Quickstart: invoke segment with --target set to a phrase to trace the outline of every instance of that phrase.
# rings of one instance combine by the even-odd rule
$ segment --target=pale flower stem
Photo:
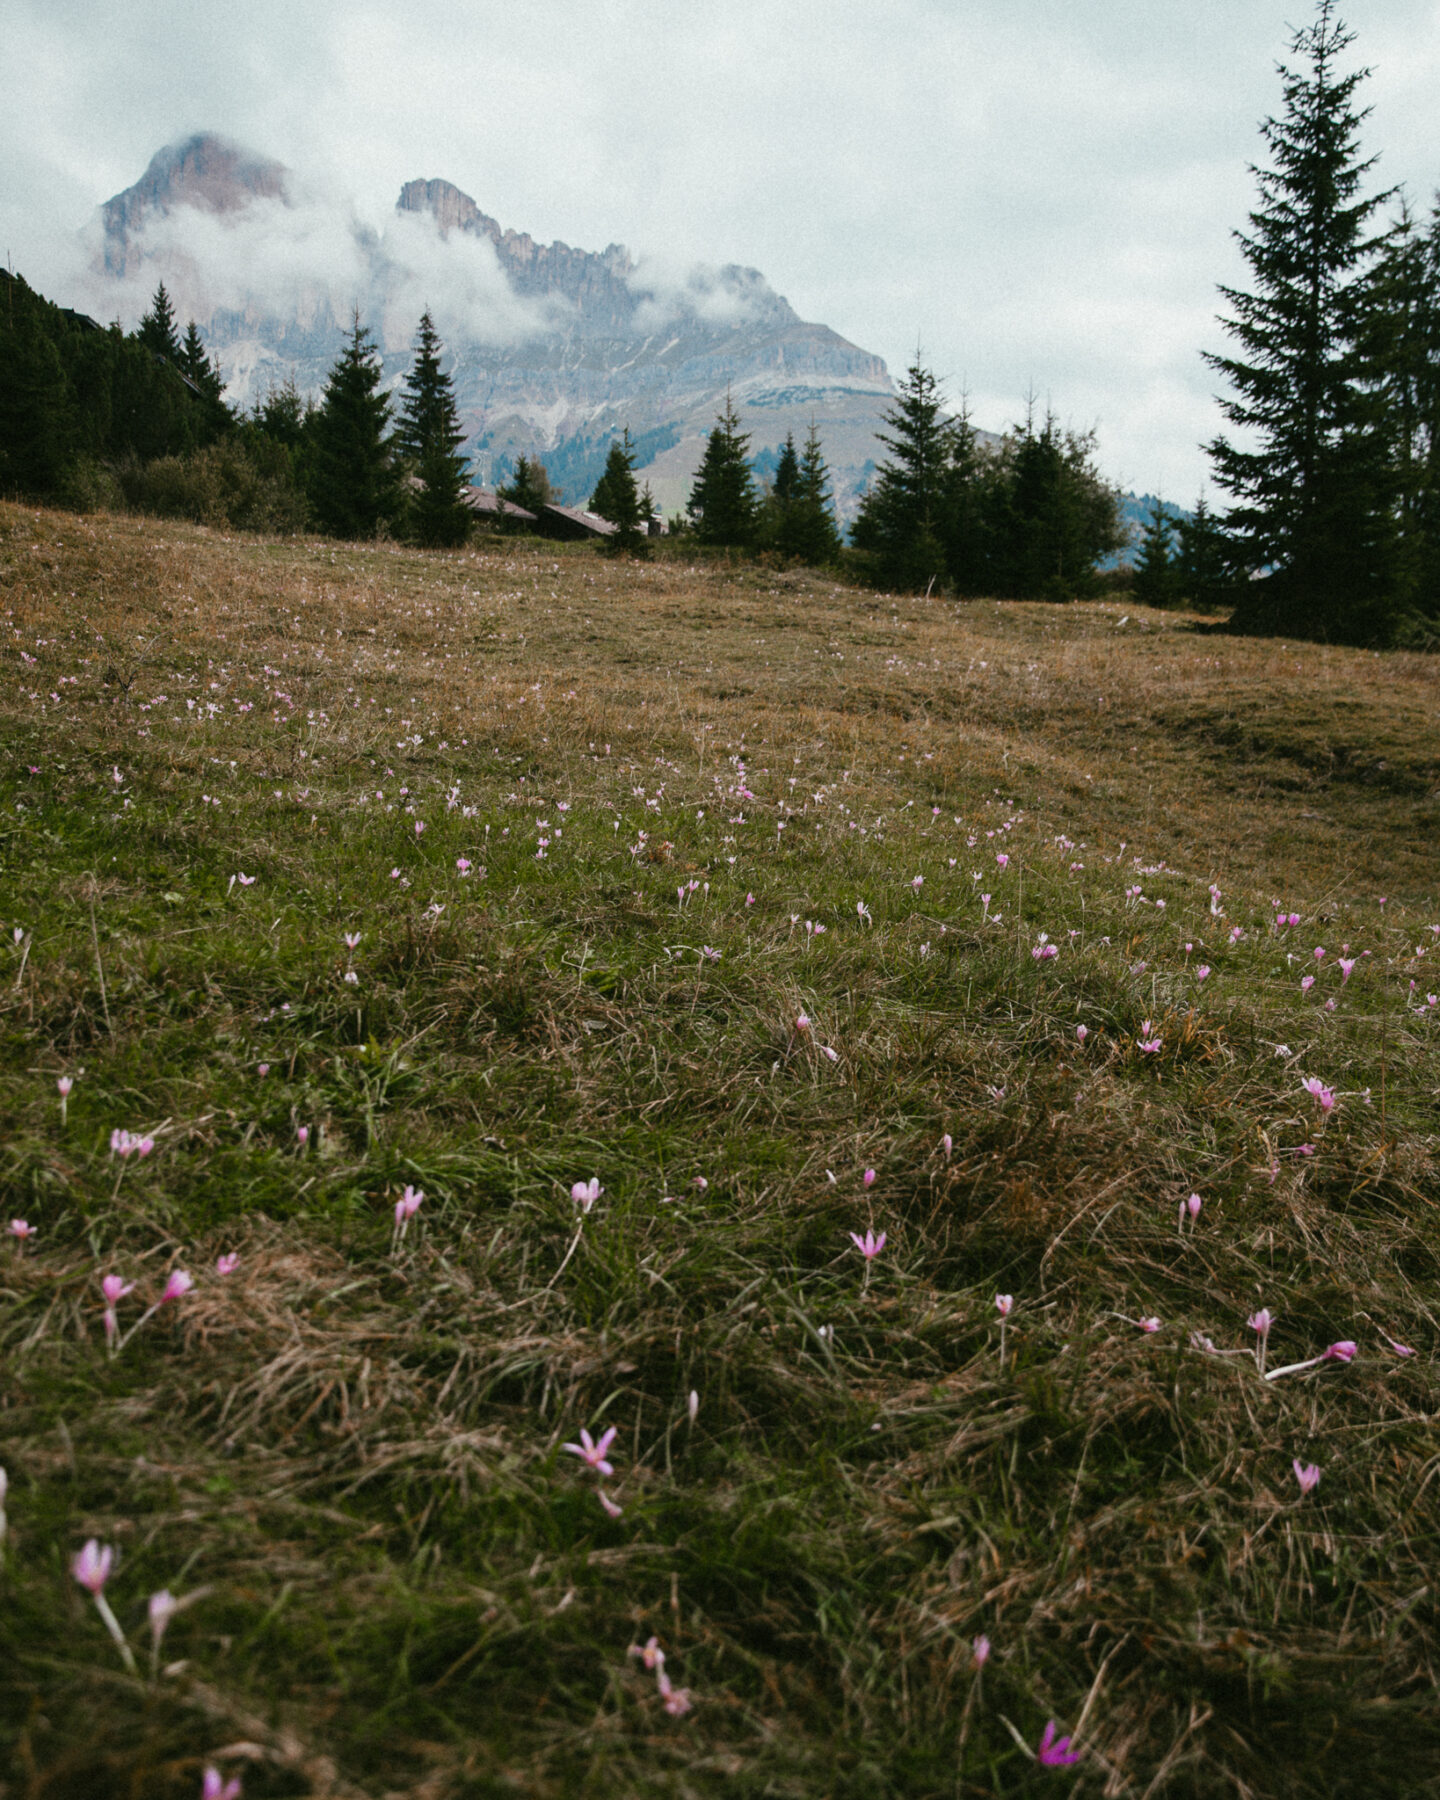
[[[584,1224],[582,1220],[561,1264],[547,1286],[547,1290],[554,1287],[567,1266],[583,1234]]]
[[[129,1673],[133,1676],[137,1676],[138,1672],[133,1653],[102,1591],[93,1595],[96,1607],[107,1629],[114,1640]]]
[[[1314,1367],[1326,1360],[1326,1356],[1322,1355],[1308,1360],[1276,1368],[1264,1376],[1265,1381],[1272,1381],[1281,1377]]]
[[[1006,1351],[1006,1320],[1002,1317],[1000,1324],[1000,1367],[1003,1371]]]

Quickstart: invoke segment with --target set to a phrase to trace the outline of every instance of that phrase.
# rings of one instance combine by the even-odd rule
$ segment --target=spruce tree
[[[560,496],[552,487],[544,464],[537,459],[521,454],[509,483],[497,488],[497,496],[503,501],[538,515],[545,505],[559,503]]]
[[[463,440],[451,375],[440,366],[443,347],[427,309],[420,320],[413,364],[405,379],[401,410],[392,442],[395,450],[408,462],[420,483],[410,507],[413,534],[421,544],[432,547],[453,547],[466,541],[473,517],[462,496],[467,476],[467,461],[458,451]]]
[[[614,535],[605,540],[603,548],[613,553],[641,554],[648,548],[642,527],[645,516],[635,477],[633,447],[627,426],[621,439],[612,441],[604,470],[591,497],[589,509],[616,527]]]
[[[989,541],[988,584],[992,592],[1006,597],[1063,601],[1092,589],[1097,562],[1124,543],[1115,491],[1101,479],[1094,465],[1094,435],[1062,430],[1049,413],[1038,431],[1030,415],[1007,441],[993,468],[985,497],[985,525]]]
[[[1166,511],[1161,500],[1155,499],[1142,533],[1139,557],[1135,567],[1133,596],[1139,604],[1162,608],[1175,604],[1179,598],[1178,570],[1175,549],[1175,522]]]
[[[1231,315],[1221,322],[1237,346],[1234,356],[1206,355],[1234,390],[1221,409],[1255,446],[1245,449],[1220,436],[1208,448],[1219,485],[1236,500],[1226,519],[1240,562],[1268,579],[1247,585],[1234,620],[1240,627],[1368,642],[1385,634],[1393,584],[1382,434],[1364,385],[1364,278],[1378,241],[1366,235],[1370,216],[1386,196],[1361,193],[1372,161],[1361,158],[1356,94],[1368,71],[1340,72],[1339,59],[1354,39],[1334,15],[1333,0],[1319,0],[1315,21],[1295,35],[1290,49],[1304,63],[1298,72],[1281,65],[1284,112],[1261,127],[1274,166],[1255,171],[1260,194],[1248,234],[1236,233],[1254,279],[1251,291],[1221,287]]]
[[[150,312],[141,319],[136,335],[146,347],[178,366],[182,366],[183,360],[182,346],[178,335],[172,302],[162,280],[157,289]]]
[[[310,500],[322,530],[336,537],[371,537],[396,517],[399,496],[397,475],[386,439],[390,413],[388,398],[379,390],[383,372],[373,340],[361,324],[357,308],[349,341],[331,371],[313,429],[313,447],[309,465]]]
[[[1403,203],[1370,277],[1362,343],[1369,381],[1380,412],[1390,476],[1396,534],[1396,595],[1400,605],[1432,615],[1440,614],[1440,212],[1433,216],[1428,231],[1418,223],[1407,201]]]
[[[758,518],[753,478],[748,462],[749,436],[739,430],[739,417],[727,392],[726,406],[712,432],[687,505],[701,544],[744,548],[754,541]]]
[[[1223,528],[1214,517],[1203,494],[1197,502],[1193,515],[1179,522],[1176,579],[1181,598],[1200,610],[1213,610],[1234,601],[1235,590],[1229,555],[1229,541]]]
[[[950,435],[946,502],[943,510],[946,565],[950,579],[958,594],[974,596],[993,588],[993,549],[997,496],[1003,493],[1003,483],[996,483],[1003,470],[1000,460],[982,451],[966,405],[953,423]]]
[[[877,434],[890,454],[865,496],[852,531],[853,544],[872,555],[879,580],[906,591],[925,591],[946,574],[947,506],[951,457],[951,434],[936,377],[919,363],[918,354],[901,385],[896,404],[884,416],[891,435]]]
[[[811,568],[823,566],[837,559],[841,546],[831,498],[829,471],[824,459],[818,431],[812,420],[799,466],[795,496],[790,503],[783,549]]]
[[[0,495],[24,494],[48,500],[60,495],[78,448],[79,433],[73,397],[58,347],[47,325],[47,304],[31,291],[20,277],[7,278],[4,310],[0,312]]]
[[[792,503],[799,496],[801,480],[799,460],[792,433],[787,433],[777,464],[771,492],[782,509]]]
[[[220,403],[224,388],[224,382],[219,370],[212,362],[205,349],[194,319],[188,322],[186,334],[176,364],[212,403]]]
[[[762,549],[775,550],[784,555],[794,554],[789,547],[791,519],[799,488],[800,468],[792,434],[788,434],[781,448],[773,478],[765,488],[759,502],[757,518],[756,543]]]

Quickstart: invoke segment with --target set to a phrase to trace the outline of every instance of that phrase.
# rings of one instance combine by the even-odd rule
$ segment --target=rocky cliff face
[[[144,233],[148,222],[182,207],[217,214],[238,212],[256,198],[286,198],[287,171],[281,164],[255,155],[213,134],[201,134],[157,152],[139,181],[101,207],[105,268],[120,277],[144,261]]]
[[[183,319],[193,315],[226,374],[232,399],[246,405],[287,376],[318,395],[357,305],[384,347],[387,377],[402,378],[420,309],[432,304],[450,355],[468,445],[482,480],[491,478],[522,452],[541,456],[575,501],[587,496],[612,436],[627,425],[642,449],[641,473],[666,511],[682,507],[716,414],[731,394],[757,454],[818,425],[843,511],[849,511],[877,452],[873,437],[894,392],[884,364],[823,325],[803,322],[757,271],[733,265],[695,271],[676,285],[655,281],[622,244],[592,252],[505,229],[457,186],[439,179],[409,181],[401,189],[394,228],[379,236],[336,207],[301,198],[284,167],[206,133],[158,153],[140,181],[102,207],[103,280],[128,283],[130,296],[165,279]]]

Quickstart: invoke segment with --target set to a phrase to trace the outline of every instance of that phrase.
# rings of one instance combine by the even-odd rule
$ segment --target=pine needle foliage
[[[383,372],[376,346],[355,312],[349,342],[330,372],[322,402],[313,424],[313,446],[309,466],[310,500],[321,530],[341,538],[369,538],[393,523],[399,511],[399,479],[387,437],[391,403],[380,388]]]
[[[605,467],[590,499],[590,510],[616,527],[615,533],[601,545],[608,553],[638,555],[646,552],[648,544],[644,529],[649,515],[636,482],[633,446],[627,426],[622,436],[611,444]]]
[[[428,547],[454,547],[466,542],[473,518],[463,499],[469,464],[459,449],[464,440],[451,375],[442,365],[443,346],[427,309],[419,324],[413,362],[402,387],[401,408],[392,442],[396,452],[409,465],[420,484],[409,504],[411,527],[416,541]]]
[[[758,511],[754,480],[749,464],[749,435],[741,431],[739,416],[728,393],[726,403],[708,439],[705,453],[692,488],[687,508],[699,543],[716,547],[743,548],[752,545],[757,531]]]
[[[1360,131],[1367,114],[1356,101],[1368,69],[1341,70],[1341,59],[1354,38],[1335,14],[1333,0],[1320,0],[1313,23],[1296,32],[1290,48],[1298,66],[1281,66],[1284,111],[1261,127],[1271,166],[1254,170],[1260,195],[1246,232],[1236,234],[1252,274],[1250,289],[1220,288],[1229,311],[1222,324],[1237,346],[1233,355],[1205,354],[1232,390],[1220,403],[1227,419],[1245,434],[1246,446],[1218,436],[1208,447],[1217,482],[1235,501],[1225,519],[1239,563],[1264,581],[1251,584],[1241,598],[1236,624],[1362,642],[1384,635],[1394,601],[1393,541],[1380,413],[1367,390],[1364,345],[1368,269],[1382,243],[1370,222],[1388,195],[1364,191],[1375,159],[1361,155]]]

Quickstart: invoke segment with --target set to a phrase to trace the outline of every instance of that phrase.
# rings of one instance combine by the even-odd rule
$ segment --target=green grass
[[[1440,724],[1422,659],[1245,643],[1121,607],[962,606],[856,593],[803,573],[599,562],[582,550],[510,543],[449,556],[224,537],[169,524],[0,510],[10,681],[0,693],[0,1206],[40,1234],[0,1248],[0,1461],[10,1475],[0,1609],[0,1796],[194,1795],[211,1761],[263,1795],[1341,1795],[1440,1793],[1435,1677],[1437,1174]],[[132,1680],[68,1563],[90,1535],[118,1549],[108,1595],[141,1665]],[[1358,1357],[1267,1384],[1239,1351],[1257,1307],[1273,1310],[1272,1368],[1353,1337]],[[126,1331],[179,1265],[197,1280],[108,1358],[99,1275],[124,1274]],[[694,1710],[671,1718],[629,1647],[655,1634]],[[614,1426],[613,1519],[566,1442]],[[189,1594],[149,1678],[148,1596]],[[1049,1771],[1029,1755],[1049,1719],[1076,1737],[1080,1763]],[[152,1133],[154,1153],[122,1164],[108,1149],[113,1129]],[[399,1245],[391,1211],[407,1183],[426,1198]],[[1327,1119],[1300,1086],[1313,1073],[1340,1094]],[[849,1232],[888,1233],[868,1276]],[[595,1175],[606,1191],[587,1215],[569,1189]],[[1015,1295],[1002,1363],[995,1294]],[[1323,1471],[1302,1497],[1291,1459]]]

